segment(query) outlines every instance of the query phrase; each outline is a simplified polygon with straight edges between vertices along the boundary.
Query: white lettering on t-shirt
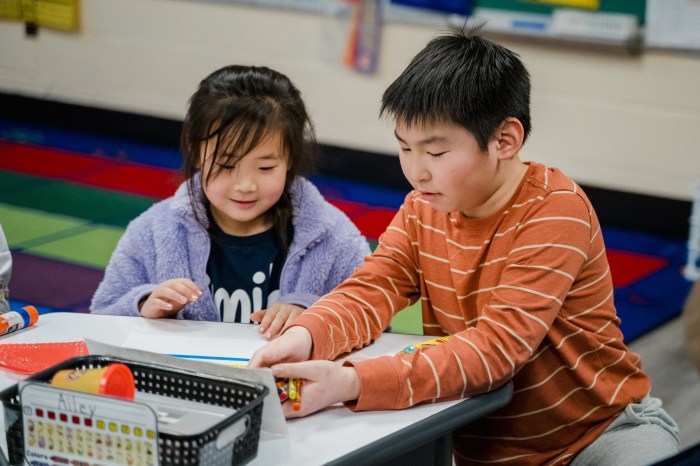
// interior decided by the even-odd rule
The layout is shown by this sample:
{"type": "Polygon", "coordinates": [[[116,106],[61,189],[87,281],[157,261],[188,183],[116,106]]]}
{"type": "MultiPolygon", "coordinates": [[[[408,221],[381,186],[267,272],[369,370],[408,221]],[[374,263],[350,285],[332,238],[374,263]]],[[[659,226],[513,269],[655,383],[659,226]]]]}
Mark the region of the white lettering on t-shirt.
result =
{"type": "MultiPolygon", "coordinates": [[[[243,289],[234,290],[230,295],[224,287],[216,290],[211,290],[216,309],[221,313],[223,322],[236,322],[236,311],[240,306],[240,323],[251,323],[250,314],[259,311],[263,309],[263,297],[262,288],[255,286],[252,291],[252,297],[243,289]]],[[[268,294],[265,310],[276,302],[280,294],[280,290],[274,290],[268,294]]],[[[252,280],[256,285],[262,284],[266,278],[264,272],[258,271],[253,275],[252,280]]],[[[270,273],[272,268],[272,264],[270,264],[270,273]]]]}

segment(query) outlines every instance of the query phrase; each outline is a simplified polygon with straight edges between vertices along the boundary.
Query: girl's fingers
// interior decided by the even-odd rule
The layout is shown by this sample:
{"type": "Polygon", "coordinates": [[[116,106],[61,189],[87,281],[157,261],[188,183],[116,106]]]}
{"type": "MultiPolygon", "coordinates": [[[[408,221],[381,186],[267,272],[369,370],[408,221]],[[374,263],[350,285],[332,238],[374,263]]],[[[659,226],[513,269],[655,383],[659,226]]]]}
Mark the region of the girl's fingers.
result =
{"type": "Polygon", "coordinates": [[[175,283],[170,286],[165,286],[155,290],[153,294],[158,298],[183,305],[189,302],[196,301],[200,297],[195,294],[186,286],[179,286],[175,283]]]}
{"type": "Polygon", "coordinates": [[[279,305],[274,305],[265,311],[262,319],[260,323],[260,327],[261,333],[265,333],[268,329],[273,321],[279,310],[279,305]]]}
{"type": "Polygon", "coordinates": [[[289,317],[290,313],[283,310],[280,310],[275,316],[267,330],[266,337],[268,339],[275,338],[273,337],[277,336],[289,317]]]}
{"type": "Polygon", "coordinates": [[[201,292],[197,286],[192,282],[188,280],[187,282],[180,282],[176,283],[173,289],[186,299],[186,301],[195,301],[201,297],[201,292]]]}
{"type": "Polygon", "coordinates": [[[301,314],[304,310],[303,308],[298,307],[294,307],[283,323],[282,327],[279,331],[279,333],[286,331],[288,327],[292,324],[295,318],[301,314]]]}
{"type": "Polygon", "coordinates": [[[274,320],[280,309],[280,305],[281,304],[277,303],[272,306],[266,310],[259,311],[253,314],[261,315],[260,322],[260,326],[258,330],[259,333],[264,334],[267,339],[271,339],[271,335],[267,332],[270,326],[274,320]]]}
{"type": "Polygon", "coordinates": [[[262,311],[257,311],[250,314],[250,318],[252,321],[261,323],[264,318],[266,311],[264,310],[260,310],[262,311]]]}
{"type": "Polygon", "coordinates": [[[177,311],[171,303],[162,299],[156,298],[151,296],[144,304],[140,312],[144,317],[152,318],[156,318],[165,317],[177,311]]]}
{"type": "Polygon", "coordinates": [[[173,304],[165,300],[157,298],[153,299],[152,304],[157,308],[165,311],[169,311],[173,310],[173,304]]]}
{"type": "Polygon", "coordinates": [[[302,313],[304,309],[295,305],[282,303],[278,303],[269,308],[261,323],[260,333],[263,333],[268,340],[274,338],[289,326],[296,316],[302,313]]]}
{"type": "Polygon", "coordinates": [[[188,298],[184,295],[176,290],[172,288],[163,288],[160,292],[157,297],[158,298],[163,301],[169,301],[173,303],[177,303],[184,304],[188,302],[188,298]]]}
{"type": "Polygon", "coordinates": [[[186,305],[190,302],[194,302],[202,296],[202,292],[193,281],[185,278],[168,280],[158,285],[148,297],[143,304],[139,304],[139,311],[144,317],[155,318],[166,317],[178,312],[186,305]]]}

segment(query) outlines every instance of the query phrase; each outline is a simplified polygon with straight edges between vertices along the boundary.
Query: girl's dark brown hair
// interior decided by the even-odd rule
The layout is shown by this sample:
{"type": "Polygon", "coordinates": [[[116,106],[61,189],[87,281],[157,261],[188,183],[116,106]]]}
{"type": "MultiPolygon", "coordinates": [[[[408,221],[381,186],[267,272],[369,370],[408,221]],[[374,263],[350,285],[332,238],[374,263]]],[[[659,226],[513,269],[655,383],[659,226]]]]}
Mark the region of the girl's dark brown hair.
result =
{"type": "Polygon", "coordinates": [[[233,165],[267,138],[279,133],[288,162],[288,170],[283,196],[268,212],[283,251],[287,252],[292,234],[292,206],[290,188],[296,176],[309,174],[313,168],[317,152],[314,130],[299,91],[285,75],[266,67],[231,65],[215,71],[201,81],[196,92],[192,95],[183,125],[180,144],[184,159],[184,170],[188,183],[189,195],[197,221],[205,228],[209,224],[205,214],[195,207],[200,201],[209,209],[208,201],[194,180],[202,166],[202,152],[206,142],[210,140],[215,141],[210,168],[206,173],[202,173],[202,184],[206,184],[214,176],[220,172],[222,165],[233,165]]]}

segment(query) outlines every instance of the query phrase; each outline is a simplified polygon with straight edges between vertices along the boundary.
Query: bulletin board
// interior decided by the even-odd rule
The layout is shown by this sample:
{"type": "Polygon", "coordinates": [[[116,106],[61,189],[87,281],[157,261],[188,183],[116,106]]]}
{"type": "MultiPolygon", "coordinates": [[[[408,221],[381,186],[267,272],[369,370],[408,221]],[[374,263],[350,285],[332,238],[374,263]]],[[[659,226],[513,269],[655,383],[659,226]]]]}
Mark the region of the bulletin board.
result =
{"type": "MultiPolygon", "coordinates": [[[[520,12],[544,14],[551,14],[556,7],[560,7],[568,3],[578,3],[562,1],[560,2],[548,1],[526,0],[475,0],[475,6],[480,7],[506,10],[520,12]]],[[[599,7],[595,11],[611,13],[623,13],[635,15],[638,20],[640,25],[645,23],[646,9],[646,0],[598,0],[598,2],[587,2],[590,3],[599,3],[599,7]]]]}
{"type": "MultiPolygon", "coordinates": [[[[426,0],[421,3],[437,5],[435,9],[407,8],[401,3],[414,3],[388,0],[205,0],[211,2],[253,5],[262,7],[281,8],[332,15],[339,3],[344,6],[363,4],[375,7],[381,16],[381,22],[399,22],[438,28],[449,27],[459,28],[465,24],[465,19],[472,19],[475,24],[483,24],[486,31],[564,42],[572,41],[620,48],[634,54],[641,53],[647,47],[700,51],[700,32],[697,25],[700,20],[700,0],[472,0],[472,14],[468,17],[442,9],[439,5],[450,4],[450,0],[426,0]]],[[[78,2],[78,0],[0,0],[0,19],[3,3],[36,1],[53,2],[78,2]]]]}

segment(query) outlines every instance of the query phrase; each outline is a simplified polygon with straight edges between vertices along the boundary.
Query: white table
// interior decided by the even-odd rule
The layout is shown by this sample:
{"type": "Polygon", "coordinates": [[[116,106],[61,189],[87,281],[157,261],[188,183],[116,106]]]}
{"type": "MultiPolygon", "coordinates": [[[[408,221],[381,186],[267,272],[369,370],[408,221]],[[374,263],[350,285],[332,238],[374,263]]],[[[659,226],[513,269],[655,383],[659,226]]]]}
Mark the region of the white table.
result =
{"type": "MultiPolygon", "coordinates": [[[[262,431],[257,456],[249,465],[295,464],[309,466],[324,464],[380,464],[406,454],[426,444],[433,448],[438,461],[451,464],[451,432],[460,427],[504,405],[511,399],[512,387],[509,383],[499,389],[467,400],[420,405],[405,410],[364,412],[353,412],[339,405],[307,417],[288,421],[289,433],[285,438],[262,431]]],[[[169,343],[177,345],[177,354],[206,354],[211,356],[234,357],[265,344],[255,325],[173,320],[151,320],[142,318],[106,316],[72,313],[53,313],[41,316],[34,326],[0,338],[0,344],[75,341],[86,338],[117,346],[126,346],[173,354],[167,347],[169,343]]],[[[409,345],[427,339],[423,336],[390,334],[383,334],[375,343],[351,356],[355,359],[394,353],[409,345]]],[[[0,369],[0,390],[9,387],[24,377],[0,369]]],[[[0,446],[5,452],[4,420],[0,417],[0,446]]]]}

